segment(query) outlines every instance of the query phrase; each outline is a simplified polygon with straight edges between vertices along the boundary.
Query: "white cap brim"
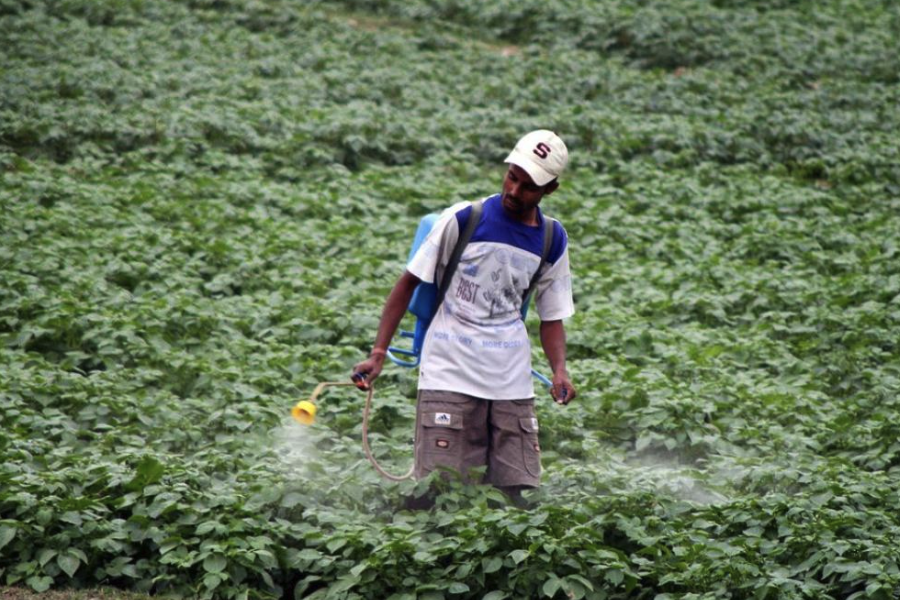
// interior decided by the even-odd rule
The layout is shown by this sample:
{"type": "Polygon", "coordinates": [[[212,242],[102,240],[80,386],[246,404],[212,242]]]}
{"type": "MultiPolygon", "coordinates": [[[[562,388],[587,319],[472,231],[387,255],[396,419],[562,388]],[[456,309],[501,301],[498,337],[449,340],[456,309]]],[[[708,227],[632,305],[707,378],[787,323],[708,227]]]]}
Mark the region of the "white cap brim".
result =
{"type": "Polygon", "coordinates": [[[516,165],[526,171],[536,185],[543,186],[557,177],[548,172],[536,163],[529,159],[527,155],[521,153],[514,149],[503,162],[516,165]]]}

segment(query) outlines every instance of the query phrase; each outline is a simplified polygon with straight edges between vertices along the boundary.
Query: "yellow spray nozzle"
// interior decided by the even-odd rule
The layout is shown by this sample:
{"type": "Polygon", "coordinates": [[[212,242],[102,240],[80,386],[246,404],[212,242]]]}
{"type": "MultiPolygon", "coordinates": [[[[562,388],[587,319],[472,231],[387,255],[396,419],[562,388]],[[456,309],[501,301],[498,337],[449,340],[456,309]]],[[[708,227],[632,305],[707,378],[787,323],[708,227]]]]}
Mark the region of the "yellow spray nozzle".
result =
{"type": "Polygon", "coordinates": [[[314,421],[316,413],[315,399],[328,387],[333,386],[350,386],[356,384],[349,382],[321,382],[316,387],[308,400],[301,400],[292,408],[291,413],[294,419],[304,425],[311,425],[314,421]]]}
{"type": "Polygon", "coordinates": [[[316,405],[307,400],[302,400],[294,406],[291,412],[293,418],[303,425],[310,425],[314,422],[316,411],[316,405]]]}

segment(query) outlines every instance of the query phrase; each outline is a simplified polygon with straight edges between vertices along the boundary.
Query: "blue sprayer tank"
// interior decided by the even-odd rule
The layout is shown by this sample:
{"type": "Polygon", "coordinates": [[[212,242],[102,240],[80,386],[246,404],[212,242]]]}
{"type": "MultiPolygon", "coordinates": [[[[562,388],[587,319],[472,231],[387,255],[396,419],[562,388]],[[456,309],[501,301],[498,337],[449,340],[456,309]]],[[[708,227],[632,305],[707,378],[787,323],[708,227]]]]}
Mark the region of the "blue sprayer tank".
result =
{"type": "MultiPolygon", "coordinates": [[[[428,283],[422,282],[416,287],[407,310],[416,317],[414,332],[401,331],[399,336],[413,339],[412,350],[389,347],[388,355],[394,363],[406,367],[413,367],[418,366],[425,337],[436,309],[438,287],[436,283],[428,283]],[[410,356],[409,360],[402,359],[396,355],[410,356]]],[[[420,221],[407,259],[407,264],[410,262],[424,241],[439,218],[437,213],[424,216],[420,221]]]]}

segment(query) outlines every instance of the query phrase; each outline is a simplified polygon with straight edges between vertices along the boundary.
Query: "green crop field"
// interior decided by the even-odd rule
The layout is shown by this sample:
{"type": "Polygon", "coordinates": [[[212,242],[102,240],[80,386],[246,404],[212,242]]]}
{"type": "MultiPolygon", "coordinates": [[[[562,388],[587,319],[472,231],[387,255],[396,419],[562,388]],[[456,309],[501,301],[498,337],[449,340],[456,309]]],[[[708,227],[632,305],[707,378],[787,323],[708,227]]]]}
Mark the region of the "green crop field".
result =
{"type": "MultiPolygon", "coordinates": [[[[10,595],[108,586],[138,593],[207,598],[414,599],[898,599],[900,590],[900,5],[886,0],[496,0],[0,0],[0,582],[10,595]],[[569,367],[580,397],[565,409],[539,395],[544,482],[523,511],[489,488],[447,481],[386,483],[366,463],[361,446],[362,395],[345,387],[326,393],[311,428],[292,422],[289,409],[321,380],[345,380],[371,347],[383,300],[401,271],[418,219],[431,211],[500,191],[505,156],[520,135],[535,128],[554,128],[570,146],[571,162],[560,189],[541,206],[568,228],[577,315],[567,322],[569,367]],[[404,500],[432,484],[441,490],[433,510],[404,511],[404,500]]],[[[378,459],[398,473],[411,462],[416,374],[387,366],[376,393],[371,442],[378,459]]],[[[534,362],[548,372],[538,343],[534,362]]]]}

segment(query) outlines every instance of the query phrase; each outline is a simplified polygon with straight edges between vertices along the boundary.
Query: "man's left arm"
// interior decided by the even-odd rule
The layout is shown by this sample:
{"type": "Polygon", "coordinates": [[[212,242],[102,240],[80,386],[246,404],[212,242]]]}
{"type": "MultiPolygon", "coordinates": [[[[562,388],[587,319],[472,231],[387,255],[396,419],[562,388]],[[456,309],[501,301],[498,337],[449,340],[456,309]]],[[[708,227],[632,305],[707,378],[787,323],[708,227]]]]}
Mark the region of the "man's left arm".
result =
{"type": "Polygon", "coordinates": [[[552,381],[551,394],[557,403],[565,405],[576,397],[577,393],[569,378],[566,366],[566,341],[564,325],[562,320],[554,320],[550,321],[542,321],[540,328],[540,338],[544,352],[548,359],[553,374],[552,381]]]}

